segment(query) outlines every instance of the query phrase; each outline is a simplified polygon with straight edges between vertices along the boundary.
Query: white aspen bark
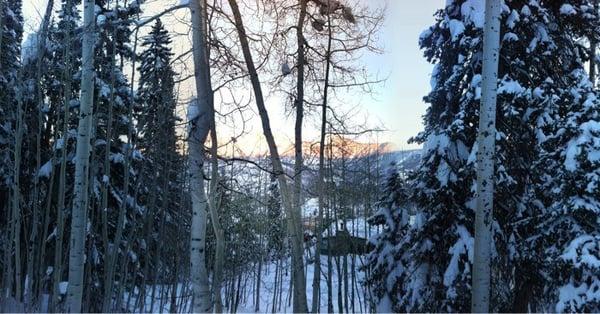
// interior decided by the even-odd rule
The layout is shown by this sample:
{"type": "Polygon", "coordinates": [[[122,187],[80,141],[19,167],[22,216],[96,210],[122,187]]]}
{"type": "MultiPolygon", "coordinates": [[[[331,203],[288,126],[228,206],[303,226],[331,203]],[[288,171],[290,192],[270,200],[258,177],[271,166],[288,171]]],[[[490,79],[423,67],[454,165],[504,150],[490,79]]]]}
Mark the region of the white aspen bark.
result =
{"type": "Polygon", "coordinates": [[[261,85],[253,59],[239,8],[235,0],[229,0],[233,15],[242,50],[252,86],[254,91],[256,104],[258,109],[264,135],[267,142],[270,153],[273,170],[277,177],[282,197],[282,204],[289,218],[288,227],[292,253],[292,257],[294,285],[299,285],[293,289],[294,293],[293,311],[297,313],[300,312],[304,313],[308,312],[306,296],[306,284],[304,272],[303,261],[302,234],[300,234],[299,222],[297,219],[301,214],[296,212],[298,208],[294,204],[294,200],[281,161],[271,128],[269,117],[265,104],[261,85]]]}
{"type": "Polygon", "coordinates": [[[492,233],[492,220],[494,185],[495,138],[496,132],[495,126],[496,114],[498,65],[500,49],[499,45],[501,0],[486,0],[484,40],[483,46],[482,93],[479,119],[477,165],[477,195],[475,225],[475,234],[472,295],[471,311],[477,313],[489,313],[490,289],[490,269],[492,233]]]}
{"type": "Polygon", "coordinates": [[[193,52],[196,88],[196,101],[189,104],[196,107],[197,115],[191,123],[191,127],[188,139],[190,184],[192,201],[192,217],[190,255],[190,270],[193,294],[192,312],[199,313],[211,312],[212,307],[208,276],[205,261],[205,249],[207,217],[207,201],[205,193],[205,188],[203,168],[204,162],[204,144],[211,126],[212,106],[212,91],[208,56],[206,0],[191,0],[190,5],[192,19],[193,41],[193,52]]]}
{"type": "MultiPolygon", "coordinates": [[[[190,252],[191,266],[190,270],[193,289],[193,312],[198,313],[203,313],[208,312],[212,309],[208,277],[205,262],[205,242],[207,219],[207,201],[204,189],[205,187],[203,175],[203,171],[204,155],[202,134],[205,133],[203,125],[196,125],[190,134],[188,139],[190,166],[190,185],[192,200],[191,254],[190,252]]],[[[201,102],[198,98],[195,102],[201,102]]]]}
{"type": "Polygon", "coordinates": [[[81,95],[76,152],[76,162],[74,184],[74,195],[71,226],[69,260],[69,281],[67,295],[67,303],[69,312],[81,312],[84,265],[84,253],[86,233],[86,218],[88,191],[88,180],[90,149],[90,136],[92,124],[92,111],[94,87],[94,66],[93,62],[94,54],[95,31],[94,0],[84,0],[84,27],[82,51],[82,66],[81,95]]]}

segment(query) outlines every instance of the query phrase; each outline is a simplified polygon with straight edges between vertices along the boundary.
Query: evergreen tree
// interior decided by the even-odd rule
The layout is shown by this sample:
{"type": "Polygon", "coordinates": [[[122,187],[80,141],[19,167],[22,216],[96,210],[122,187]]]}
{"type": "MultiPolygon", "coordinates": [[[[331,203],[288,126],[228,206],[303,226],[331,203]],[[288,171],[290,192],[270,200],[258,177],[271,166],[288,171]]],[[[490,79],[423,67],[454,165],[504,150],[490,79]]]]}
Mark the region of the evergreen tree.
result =
{"type": "Polygon", "coordinates": [[[268,222],[267,224],[268,228],[266,232],[267,236],[267,245],[269,254],[269,258],[276,259],[282,258],[285,253],[285,238],[286,236],[284,215],[282,209],[281,202],[281,198],[278,185],[275,177],[271,176],[271,181],[268,188],[267,201],[267,216],[268,222]]]}
{"type": "Polygon", "coordinates": [[[578,64],[571,74],[565,78],[578,83],[576,87],[562,90],[558,106],[567,110],[567,115],[556,121],[555,130],[545,145],[548,149],[539,165],[544,168],[548,182],[542,186],[549,191],[551,202],[548,207],[540,211],[541,218],[537,227],[540,237],[535,243],[539,247],[534,251],[540,258],[538,270],[543,283],[539,290],[548,292],[540,295],[545,302],[540,304],[540,310],[563,312],[600,312],[600,296],[597,292],[600,286],[600,221],[597,216],[600,211],[600,118],[598,108],[600,103],[587,75],[583,70],[582,64],[578,64]],[[555,307],[543,308],[545,304],[555,305],[555,307]]]}
{"type": "MultiPolygon", "coordinates": [[[[0,83],[2,88],[0,89],[2,105],[0,108],[3,119],[14,115],[13,106],[9,106],[9,102],[15,101],[15,92],[17,76],[17,72],[19,67],[19,57],[21,54],[21,43],[23,32],[22,0],[5,0],[0,6],[2,17],[0,27],[0,35],[2,36],[0,40],[0,83]]],[[[7,127],[3,125],[3,129],[7,127]]]]}
{"type": "Polygon", "coordinates": [[[23,32],[23,19],[21,10],[22,4],[21,0],[3,0],[0,4],[0,214],[0,233],[1,251],[3,259],[0,263],[1,281],[2,287],[8,289],[5,294],[8,298],[12,293],[12,287],[8,286],[13,280],[14,269],[10,269],[14,251],[11,249],[10,228],[15,223],[11,221],[10,199],[9,195],[14,187],[13,179],[14,169],[17,110],[19,91],[21,87],[19,80],[21,43],[23,32]]]}
{"type": "MultiPolygon", "coordinates": [[[[16,89],[20,87],[17,81],[18,72],[20,68],[20,62],[19,58],[21,49],[21,42],[23,34],[23,19],[21,11],[21,0],[10,0],[4,1],[0,5],[0,13],[1,17],[0,30],[0,139],[0,203],[2,203],[0,210],[8,210],[8,196],[12,171],[13,157],[11,152],[14,141],[14,135],[16,107],[16,89]]],[[[9,215],[3,215],[5,218],[9,215]]]]}
{"type": "MultiPolygon", "coordinates": [[[[407,235],[409,243],[406,253],[399,247],[390,248],[395,256],[407,255],[412,258],[402,274],[394,274],[397,297],[391,304],[392,311],[469,311],[473,252],[473,221],[474,217],[476,140],[481,78],[481,60],[483,16],[483,1],[452,0],[437,15],[437,22],[420,36],[420,43],[428,60],[436,64],[432,76],[432,92],[424,98],[430,104],[425,117],[425,130],[413,140],[424,145],[424,156],[418,169],[410,178],[410,193],[423,219],[407,235]]],[[[549,198],[536,192],[536,188],[546,177],[535,167],[546,149],[542,144],[549,135],[548,130],[556,118],[565,112],[563,108],[556,110],[553,105],[563,94],[556,91],[573,89],[580,84],[571,74],[586,57],[577,46],[577,24],[567,12],[570,8],[580,13],[579,32],[590,25],[589,20],[595,17],[590,1],[581,0],[565,6],[555,1],[509,1],[503,6],[501,22],[502,28],[499,74],[496,142],[496,182],[493,230],[492,289],[492,311],[526,311],[537,289],[541,287],[539,273],[531,270],[537,267],[541,257],[535,255],[528,239],[538,236],[531,222],[549,198]]]]}
{"type": "MultiPolygon", "coordinates": [[[[96,298],[89,305],[89,311],[108,311],[113,308],[111,302],[114,293],[118,293],[124,288],[119,284],[127,282],[129,278],[117,276],[125,262],[132,262],[135,268],[139,268],[134,246],[128,244],[127,239],[138,226],[132,223],[140,218],[145,209],[139,201],[136,191],[136,175],[139,171],[142,155],[134,149],[135,135],[133,123],[133,114],[134,98],[131,85],[125,74],[125,62],[132,60],[133,53],[130,42],[131,27],[140,10],[138,1],[125,3],[96,0],[96,32],[98,37],[95,46],[94,65],[96,74],[95,79],[94,104],[94,137],[92,141],[94,158],[91,162],[90,169],[91,174],[90,185],[93,210],[89,216],[92,228],[90,232],[87,246],[95,253],[95,258],[87,260],[91,269],[86,289],[91,293],[103,297],[96,298]]],[[[118,299],[117,306],[121,303],[118,299]]]]}
{"type": "Polygon", "coordinates": [[[407,251],[406,235],[409,230],[409,215],[406,202],[407,196],[404,183],[400,176],[396,163],[392,163],[382,188],[382,196],[376,205],[377,209],[373,215],[368,219],[368,223],[373,226],[382,228],[381,232],[377,233],[369,239],[370,251],[367,257],[367,274],[366,285],[371,288],[370,295],[380,302],[371,305],[374,312],[389,312],[393,311],[391,306],[399,302],[398,298],[401,294],[401,283],[408,279],[391,276],[391,274],[406,274],[405,268],[409,257],[401,253],[407,251]],[[394,251],[389,248],[396,248],[394,251]]]}
{"type": "Polygon", "coordinates": [[[144,220],[147,225],[144,237],[145,247],[140,252],[145,254],[142,267],[146,270],[143,276],[148,276],[153,273],[157,276],[171,276],[168,274],[156,271],[156,269],[166,269],[166,263],[170,262],[169,257],[179,253],[173,250],[184,249],[177,245],[171,249],[163,246],[159,240],[166,238],[156,238],[154,234],[165,234],[168,242],[177,243],[176,239],[168,239],[184,231],[184,226],[178,223],[177,217],[181,217],[184,212],[180,209],[183,204],[179,199],[182,192],[181,174],[183,170],[182,157],[178,154],[177,137],[175,127],[179,120],[176,115],[176,100],[174,94],[174,72],[171,66],[172,53],[170,48],[171,40],[161,21],[158,18],[149,34],[145,37],[142,46],[144,50],[138,58],[140,62],[139,70],[140,74],[135,115],[137,122],[138,137],[137,142],[137,148],[143,155],[143,166],[141,176],[146,183],[140,195],[145,201],[148,216],[144,220]],[[165,233],[165,228],[172,232],[165,233]]]}
{"type": "MultiPolygon", "coordinates": [[[[589,127],[597,117],[597,105],[596,96],[584,70],[584,63],[589,57],[588,48],[581,44],[583,38],[593,36],[598,28],[598,12],[594,9],[593,1],[583,1],[554,2],[544,3],[545,7],[532,7],[532,12],[540,12],[548,27],[547,42],[551,42],[543,55],[546,65],[553,64],[543,83],[532,90],[534,97],[544,101],[543,110],[531,113],[538,126],[536,137],[540,146],[540,153],[532,169],[535,179],[531,182],[530,201],[527,214],[517,218],[514,224],[516,228],[516,245],[513,252],[520,260],[515,269],[517,292],[514,296],[514,311],[574,311],[593,310],[593,299],[571,303],[570,297],[577,299],[582,293],[580,284],[576,293],[566,293],[565,287],[578,281],[574,279],[589,280],[580,272],[585,272],[585,266],[563,256],[572,247],[567,244],[580,236],[593,235],[598,226],[586,218],[586,210],[598,211],[592,207],[582,208],[578,200],[594,197],[593,183],[596,169],[589,163],[582,167],[582,172],[576,173],[567,162],[569,155],[574,156],[580,153],[573,144],[577,138],[582,137],[582,146],[586,147],[584,138],[588,135],[590,141],[594,142],[594,132],[589,127]]],[[[593,145],[583,149],[584,153],[593,151],[593,145]]]]}
{"type": "Polygon", "coordinates": [[[78,113],[80,102],[79,94],[81,82],[81,66],[83,29],[79,10],[80,0],[62,0],[58,15],[58,22],[50,27],[47,42],[48,57],[47,72],[42,82],[44,93],[49,107],[48,116],[48,124],[54,124],[51,144],[52,154],[49,162],[53,171],[49,177],[49,185],[52,189],[46,199],[51,204],[46,204],[48,218],[42,232],[42,237],[48,236],[49,242],[48,256],[42,256],[41,269],[51,272],[42,284],[44,293],[52,291],[52,299],[49,310],[57,311],[63,308],[59,304],[62,297],[60,293],[60,283],[67,280],[67,269],[64,256],[68,251],[68,224],[66,220],[70,215],[74,185],[75,160],[74,160],[78,120],[78,113]]]}
{"type": "Polygon", "coordinates": [[[137,94],[138,100],[138,129],[140,138],[138,142],[140,147],[144,150],[146,156],[159,153],[158,148],[160,147],[170,152],[176,151],[176,143],[175,126],[177,119],[175,115],[176,103],[174,96],[174,72],[171,66],[171,59],[173,55],[170,48],[171,40],[161,21],[158,18],[151,31],[144,39],[142,46],[146,49],[139,57],[141,64],[139,68],[140,78],[137,94]],[[153,146],[158,143],[158,147],[153,146]]]}
{"type": "Polygon", "coordinates": [[[593,1],[570,1],[551,8],[559,19],[564,43],[567,48],[560,52],[563,77],[556,79],[542,92],[554,96],[549,103],[545,138],[543,142],[544,152],[537,165],[543,178],[537,190],[540,201],[544,205],[536,208],[536,237],[521,249],[532,251],[536,256],[535,269],[539,278],[536,289],[538,299],[536,311],[579,312],[600,312],[600,296],[598,292],[600,285],[600,264],[600,220],[598,220],[600,192],[600,116],[598,94],[584,69],[587,51],[576,39],[595,36],[598,29],[598,13],[593,6],[593,1]]]}

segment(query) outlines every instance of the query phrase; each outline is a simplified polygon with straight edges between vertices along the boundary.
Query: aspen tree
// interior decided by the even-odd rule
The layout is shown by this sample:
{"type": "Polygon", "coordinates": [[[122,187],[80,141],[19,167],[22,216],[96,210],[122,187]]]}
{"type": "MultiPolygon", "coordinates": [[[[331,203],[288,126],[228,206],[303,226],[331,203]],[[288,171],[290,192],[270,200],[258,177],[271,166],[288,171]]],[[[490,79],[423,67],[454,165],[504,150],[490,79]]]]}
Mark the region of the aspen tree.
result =
{"type": "Polygon", "coordinates": [[[206,247],[207,199],[205,193],[205,186],[203,168],[205,159],[204,152],[204,144],[211,128],[212,89],[210,79],[207,37],[207,5],[205,0],[191,0],[190,5],[192,19],[194,68],[196,85],[196,100],[191,103],[188,112],[191,126],[188,137],[189,163],[189,169],[192,203],[192,217],[190,255],[191,278],[193,290],[193,297],[192,312],[210,312],[212,308],[207,269],[205,263],[206,247]]]}
{"type": "Polygon", "coordinates": [[[84,27],[82,53],[81,103],[80,107],[78,132],[77,137],[75,177],[70,241],[69,264],[69,280],[67,302],[69,312],[80,312],[81,308],[83,287],[84,255],[86,232],[86,220],[88,189],[88,179],[90,147],[90,136],[92,124],[92,111],[94,88],[93,84],[94,74],[94,66],[93,61],[94,57],[95,27],[94,0],[84,0],[84,27]]]}
{"type": "Polygon", "coordinates": [[[492,216],[494,192],[494,177],[495,143],[496,132],[495,128],[497,93],[498,64],[500,48],[500,24],[501,2],[497,0],[486,0],[483,50],[482,93],[479,121],[477,163],[477,197],[475,221],[475,235],[471,311],[478,313],[489,312],[490,290],[490,270],[492,235],[492,216]]]}

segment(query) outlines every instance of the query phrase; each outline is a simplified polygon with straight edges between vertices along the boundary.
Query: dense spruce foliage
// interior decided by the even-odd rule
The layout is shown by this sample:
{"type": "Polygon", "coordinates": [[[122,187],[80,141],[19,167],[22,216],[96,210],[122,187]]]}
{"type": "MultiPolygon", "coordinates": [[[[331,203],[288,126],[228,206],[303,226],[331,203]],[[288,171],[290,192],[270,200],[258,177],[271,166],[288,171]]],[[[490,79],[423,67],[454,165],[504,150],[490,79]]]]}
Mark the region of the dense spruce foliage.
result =
{"type": "MultiPolygon", "coordinates": [[[[591,1],[505,1],[502,7],[495,163],[495,200],[493,230],[492,283],[491,296],[493,311],[598,311],[597,285],[598,233],[600,225],[595,217],[599,210],[597,177],[598,165],[598,107],[597,92],[584,67],[591,53],[581,41],[598,35],[598,12],[591,1]]],[[[430,105],[424,119],[426,129],[413,140],[424,145],[424,155],[421,164],[405,183],[411,200],[417,208],[416,220],[408,234],[397,233],[403,245],[394,242],[373,252],[369,263],[377,270],[387,263],[401,266],[373,273],[371,281],[387,283],[374,286],[380,306],[391,311],[433,311],[466,312],[470,307],[473,254],[473,232],[475,197],[475,170],[479,103],[481,99],[482,29],[484,25],[483,1],[453,0],[437,13],[437,23],[421,34],[420,43],[427,60],[435,64],[431,80],[432,91],[423,99],[430,105]]],[[[400,216],[404,209],[388,205],[389,217],[400,216]]],[[[387,229],[397,228],[393,219],[384,223],[387,229]]],[[[377,245],[390,240],[375,238],[377,245]]],[[[374,218],[372,223],[382,223],[374,218]]]]}

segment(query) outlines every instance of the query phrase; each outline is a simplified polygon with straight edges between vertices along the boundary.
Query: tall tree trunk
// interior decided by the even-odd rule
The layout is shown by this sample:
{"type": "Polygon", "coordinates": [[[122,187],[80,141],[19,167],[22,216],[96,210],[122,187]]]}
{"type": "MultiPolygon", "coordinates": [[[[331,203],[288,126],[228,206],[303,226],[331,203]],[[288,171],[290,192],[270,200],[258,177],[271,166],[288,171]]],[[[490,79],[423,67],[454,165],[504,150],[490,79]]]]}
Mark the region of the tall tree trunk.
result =
{"type": "MultiPolygon", "coordinates": [[[[102,307],[102,312],[109,312],[112,301],[112,292],[113,284],[112,280],[114,273],[114,256],[118,249],[119,243],[115,240],[111,248],[108,238],[108,193],[111,188],[110,183],[112,178],[111,173],[111,165],[110,161],[112,137],[113,113],[113,108],[115,104],[115,88],[116,76],[115,78],[116,56],[115,31],[113,28],[110,53],[111,62],[110,63],[111,72],[110,77],[110,91],[106,129],[105,149],[103,165],[103,176],[101,192],[102,196],[101,203],[101,207],[103,240],[105,248],[104,271],[104,291],[102,307]]],[[[122,202],[126,202],[126,196],[122,196],[122,202]]],[[[116,231],[119,235],[119,229],[117,225],[116,231]]],[[[120,221],[120,212],[118,215],[118,221],[120,221]]]]}
{"type": "Polygon", "coordinates": [[[352,255],[351,264],[351,294],[350,299],[352,303],[351,304],[351,311],[354,313],[358,312],[356,310],[355,298],[357,298],[359,303],[359,311],[362,312],[362,301],[361,296],[359,293],[356,277],[356,255],[354,254],[352,255]]]}
{"type": "Polygon", "coordinates": [[[324,179],[325,153],[325,143],[327,119],[327,106],[329,86],[329,80],[331,60],[332,33],[330,16],[328,13],[328,39],[326,57],[325,79],[324,83],[320,133],[319,152],[318,181],[318,207],[316,240],[315,259],[313,281],[313,289],[312,312],[315,313],[320,310],[320,277],[321,271],[320,248],[322,242],[323,222],[323,213],[325,193],[326,188],[324,179]]]}
{"type": "Polygon", "coordinates": [[[209,286],[208,275],[205,263],[205,256],[207,213],[207,201],[204,188],[204,175],[203,171],[204,159],[204,144],[211,128],[212,104],[212,90],[210,78],[207,37],[207,9],[206,0],[191,0],[190,5],[193,34],[193,54],[195,70],[196,92],[196,101],[189,106],[195,105],[197,114],[192,122],[188,140],[189,158],[189,168],[192,203],[192,216],[190,256],[193,293],[193,299],[192,312],[210,312],[212,308],[211,303],[211,295],[209,286]]]}
{"type": "MultiPolygon", "coordinates": [[[[46,271],[45,267],[46,247],[46,241],[48,233],[48,229],[50,218],[50,213],[53,202],[53,194],[56,172],[52,170],[48,185],[48,191],[45,206],[44,215],[42,219],[42,232],[41,237],[38,238],[38,246],[40,250],[39,256],[36,264],[36,268],[38,280],[36,285],[34,288],[38,296],[45,294],[46,298],[41,305],[40,310],[42,312],[51,310],[49,308],[50,299],[49,301],[50,292],[42,279],[46,271]]],[[[56,159],[56,151],[53,150],[52,158],[53,164],[56,159]]]]}
{"type": "MultiPolygon", "coordinates": [[[[341,216],[343,231],[342,237],[347,239],[343,243],[341,247],[343,253],[340,257],[342,266],[342,273],[338,273],[338,281],[343,283],[343,303],[345,312],[348,313],[348,262],[347,258],[350,251],[349,241],[350,241],[349,237],[348,228],[346,224],[346,215],[344,203],[345,195],[341,195],[339,202],[340,202],[340,207],[343,211],[342,210],[341,216]],[[343,278],[341,277],[343,274],[343,278]]],[[[345,155],[346,142],[342,141],[343,145],[341,161],[342,163],[342,171],[341,184],[345,184],[347,182],[346,173],[346,153],[345,155]]],[[[347,189],[342,185],[342,193],[347,189]]],[[[336,218],[336,223],[338,220],[336,218]]]]}
{"type": "MultiPolygon", "coordinates": [[[[334,258],[336,266],[337,284],[337,304],[339,313],[344,313],[343,304],[343,289],[342,285],[343,283],[342,279],[341,258],[343,258],[343,255],[339,255],[334,258]]],[[[339,219],[338,212],[335,201],[336,201],[334,194],[333,201],[331,207],[333,210],[333,219],[335,226],[335,237],[340,237],[341,235],[339,228],[339,219]]],[[[336,244],[335,251],[339,251],[343,250],[343,245],[336,244]]]]}
{"type": "MultiPolygon", "coordinates": [[[[135,83],[136,75],[137,50],[138,44],[139,28],[136,28],[134,35],[134,43],[131,66],[131,81],[135,83]]],[[[139,283],[136,279],[136,275],[134,275],[130,282],[130,285],[127,287],[123,287],[125,291],[129,290],[126,300],[124,305],[126,310],[130,310],[130,303],[137,283],[139,283]]],[[[139,179],[143,176],[141,174],[136,177],[134,184],[134,200],[136,200],[138,192],[143,181],[139,179]]],[[[132,235],[135,239],[139,237],[138,229],[136,229],[132,235]]],[[[130,88],[130,92],[133,96],[134,92],[134,84],[131,84],[130,88]]],[[[144,230],[147,225],[147,218],[142,223],[143,225],[142,230],[144,230]]],[[[147,215],[151,216],[152,214],[151,208],[147,207],[148,208],[147,215]]],[[[120,306],[123,300],[119,297],[117,305],[120,306]]],[[[131,241],[128,241],[127,244],[128,248],[131,247],[131,241]]],[[[144,272],[144,277],[146,277],[148,273],[144,272]]],[[[132,102],[130,105],[131,106],[135,105],[132,102]]],[[[138,220],[133,223],[138,224],[138,220]]],[[[129,120],[130,122],[132,118],[130,116],[129,120]]],[[[139,270],[138,267],[134,267],[134,268],[139,270]]],[[[145,239],[142,240],[148,243],[145,239]]],[[[142,286],[141,288],[137,291],[141,291],[142,286]]],[[[134,136],[130,136],[131,139],[134,136]]],[[[129,144],[133,146],[133,143],[129,144]]],[[[144,264],[147,265],[147,262],[144,264]]],[[[120,310],[120,307],[117,308],[120,310]]]]}
{"type": "MultiPolygon", "coordinates": [[[[12,195],[12,223],[14,224],[12,236],[13,236],[14,253],[15,297],[17,302],[21,302],[22,284],[21,244],[21,224],[22,220],[21,213],[21,203],[20,180],[21,164],[22,140],[24,131],[23,120],[23,115],[22,86],[18,86],[16,89],[17,106],[16,119],[15,142],[14,147],[14,161],[12,195]]],[[[20,69],[17,82],[21,82],[22,78],[20,69]]]]}
{"type": "MultiPolygon", "coordinates": [[[[105,291],[104,300],[102,308],[103,313],[111,311],[114,273],[117,265],[119,248],[123,235],[125,224],[125,217],[129,192],[130,174],[130,163],[132,152],[131,145],[132,147],[133,128],[132,123],[128,123],[127,145],[124,166],[124,171],[123,196],[119,208],[115,239],[111,250],[107,246],[107,256],[108,262],[105,271],[105,291]]],[[[109,112],[109,120],[107,127],[106,151],[104,173],[110,178],[110,162],[109,161],[110,153],[112,114],[112,108],[115,102],[114,88],[115,82],[114,69],[111,72],[111,86],[109,112]]],[[[103,213],[107,213],[107,195],[110,184],[110,179],[105,183],[105,188],[103,198],[103,213]]],[[[116,40],[114,32],[111,50],[111,68],[114,68],[115,64],[116,45],[114,41],[116,40]]],[[[132,121],[133,107],[133,102],[130,102],[127,115],[128,121],[132,121]]]]}
{"type": "Polygon", "coordinates": [[[279,295],[277,301],[277,311],[281,311],[281,308],[283,304],[283,277],[284,267],[283,262],[280,257],[279,270],[279,278],[278,287],[279,295]]]}
{"type": "MultiPolygon", "coordinates": [[[[327,288],[328,286],[327,303],[328,313],[333,313],[334,309],[333,300],[333,268],[331,239],[332,235],[331,233],[331,229],[328,225],[327,230],[327,250],[328,254],[327,259],[327,288]]],[[[330,182],[333,182],[332,152],[333,150],[332,135],[331,137],[331,133],[329,137],[328,154],[329,178],[330,182]]],[[[327,223],[331,223],[331,212],[333,205],[333,203],[330,196],[326,219],[327,223]]]]}
{"type": "Polygon", "coordinates": [[[84,28],[82,54],[81,103],[80,107],[78,133],[77,137],[74,194],[70,240],[69,265],[69,280],[67,302],[69,312],[81,312],[81,307],[84,264],[84,253],[86,233],[86,221],[88,190],[88,181],[90,146],[90,138],[94,87],[93,83],[94,75],[94,53],[95,31],[94,0],[84,0],[84,28]]]}
{"type": "MultiPolygon", "coordinates": [[[[177,305],[178,287],[178,282],[179,260],[179,255],[178,257],[179,251],[175,249],[175,253],[173,257],[173,267],[174,267],[172,279],[172,286],[171,295],[170,300],[171,298],[169,310],[172,313],[177,313],[177,309],[178,309],[177,305]]],[[[176,249],[177,247],[177,241],[174,244],[176,249]]]]}
{"type": "Polygon", "coordinates": [[[259,312],[260,310],[260,301],[261,303],[260,297],[261,281],[262,281],[261,277],[262,273],[262,257],[261,257],[258,262],[258,266],[257,270],[255,292],[255,312],[259,312]]]}
{"type": "MultiPolygon", "coordinates": [[[[90,299],[92,296],[88,294],[92,286],[93,282],[90,276],[92,270],[91,263],[91,259],[86,259],[84,271],[84,285],[87,279],[87,283],[84,287],[85,298],[82,304],[82,312],[89,312],[90,307],[96,311],[100,308],[101,310],[101,301],[95,302],[94,304],[90,304],[90,299]]],[[[98,163],[96,157],[96,150],[91,149],[89,161],[90,159],[89,169],[88,182],[93,182],[95,176],[98,172],[98,163]]],[[[92,113],[92,122],[90,143],[95,143],[97,138],[97,131],[99,116],[92,113]]],[[[97,221],[98,217],[91,216],[96,219],[88,221],[85,222],[90,224],[90,234],[97,234],[93,228],[97,225],[101,224],[97,221]]],[[[88,197],[85,201],[85,208],[90,208],[89,203],[92,202],[96,203],[94,199],[88,197]]],[[[88,183],[88,195],[93,195],[94,185],[88,183]]],[[[87,252],[91,252],[93,241],[92,241],[86,246],[87,252]]]]}
{"type": "MultiPolygon", "coordinates": [[[[129,170],[132,156],[134,132],[133,123],[128,124],[127,146],[125,163],[124,184],[124,191],[125,199],[129,194],[130,175],[129,170]]],[[[139,28],[136,28],[133,38],[133,46],[131,66],[131,77],[130,94],[134,96],[134,87],[136,68],[139,28]]],[[[122,311],[121,307],[123,302],[121,294],[125,288],[126,280],[122,279],[118,288],[116,307],[118,311],[122,311]]],[[[128,121],[133,121],[133,107],[136,102],[130,102],[128,109],[128,121]]],[[[134,183],[134,197],[133,195],[134,208],[137,198],[137,194],[140,182],[137,179],[134,183]]],[[[124,258],[122,262],[123,267],[120,269],[124,270],[122,274],[122,278],[126,278],[127,274],[127,267],[128,265],[127,258],[124,258]]],[[[131,241],[127,241],[127,243],[125,257],[131,248],[131,241]]],[[[135,286],[135,276],[134,274],[132,281],[135,286]]],[[[133,222],[137,225],[137,220],[133,222]]],[[[126,307],[127,311],[130,307],[126,307]]],[[[122,203],[122,206],[127,206],[122,203]]],[[[136,235],[134,230],[134,236],[136,235]]],[[[137,16],[139,19],[139,14],[137,16]]]]}
{"type": "Polygon", "coordinates": [[[272,304],[271,309],[271,313],[275,313],[277,308],[277,298],[279,290],[278,291],[279,273],[279,266],[281,262],[281,258],[276,261],[275,268],[275,278],[273,292],[272,304]]]}
{"type": "MultiPolygon", "coordinates": [[[[34,267],[37,251],[37,242],[39,223],[39,210],[40,208],[39,195],[40,176],[38,172],[41,166],[41,136],[43,120],[42,114],[44,102],[43,93],[41,85],[42,64],[45,50],[47,33],[48,27],[52,13],[53,5],[53,0],[49,0],[47,4],[40,31],[38,35],[38,48],[36,60],[36,84],[35,88],[36,92],[37,108],[36,149],[36,174],[34,178],[33,201],[33,215],[31,221],[31,229],[29,241],[29,247],[27,265],[27,273],[25,285],[24,298],[26,307],[31,310],[32,302],[33,283],[37,277],[34,274],[34,267]]],[[[54,166],[52,159],[50,162],[52,167],[54,166]]]]}
{"type": "Polygon", "coordinates": [[[263,132],[269,148],[273,170],[277,177],[282,197],[282,203],[288,216],[288,229],[292,250],[294,289],[293,308],[294,312],[308,312],[306,296],[306,284],[303,267],[303,258],[301,224],[297,219],[300,215],[295,205],[281,161],[271,128],[268,113],[265,106],[261,85],[253,59],[239,8],[235,0],[229,0],[237,30],[243,54],[254,92],[259,113],[261,119],[263,132]]]}
{"type": "Polygon", "coordinates": [[[218,213],[220,205],[218,201],[218,194],[217,190],[219,183],[218,161],[217,157],[218,149],[218,144],[214,114],[214,109],[213,111],[212,117],[211,148],[211,177],[209,197],[209,204],[208,202],[212,225],[215,236],[215,249],[214,272],[213,276],[212,289],[214,301],[214,311],[217,313],[222,313],[222,307],[221,284],[222,279],[224,254],[225,245],[224,240],[224,231],[220,222],[220,218],[218,213]]]}
{"type": "Polygon", "coordinates": [[[290,234],[300,238],[300,258],[293,258],[292,261],[294,283],[294,308],[304,308],[308,309],[306,302],[306,282],[302,257],[302,240],[303,233],[301,221],[302,195],[303,150],[302,132],[304,113],[304,80],[305,75],[304,71],[305,63],[305,47],[303,30],[306,14],[307,0],[298,0],[300,7],[299,16],[296,29],[297,33],[297,84],[296,88],[297,92],[295,104],[296,110],[295,133],[295,152],[294,175],[294,190],[293,197],[295,209],[290,217],[290,234]]]}
{"type": "Polygon", "coordinates": [[[348,257],[347,253],[346,252],[350,252],[347,250],[348,246],[347,244],[345,250],[346,254],[342,256],[343,281],[344,289],[344,299],[343,297],[344,304],[344,308],[346,313],[349,313],[349,299],[348,295],[349,293],[348,289],[349,287],[348,282],[349,284],[348,275],[349,275],[348,270],[348,257]]]}
{"type": "Polygon", "coordinates": [[[479,119],[477,165],[477,196],[475,226],[475,236],[471,311],[479,313],[489,312],[490,288],[490,267],[492,232],[492,218],[494,187],[495,139],[496,135],[495,125],[496,115],[498,63],[500,50],[499,41],[501,4],[501,0],[486,0],[484,40],[483,45],[482,94],[479,119]]]}
{"type": "MultiPolygon", "coordinates": [[[[58,303],[60,294],[59,284],[62,279],[63,245],[64,231],[64,222],[66,187],[66,178],[68,139],[70,112],[70,101],[72,97],[72,78],[71,59],[72,55],[71,48],[71,31],[71,23],[67,23],[67,28],[64,40],[64,57],[65,69],[63,73],[64,89],[64,102],[62,128],[62,137],[61,160],[59,174],[59,184],[58,189],[56,234],[54,258],[53,285],[53,290],[50,308],[51,311],[56,311],[55,307],[58,303]]],[[[71,16],[73,5],[72,0],[66,0],[65,5],[65,11],[71,16]]]]}

